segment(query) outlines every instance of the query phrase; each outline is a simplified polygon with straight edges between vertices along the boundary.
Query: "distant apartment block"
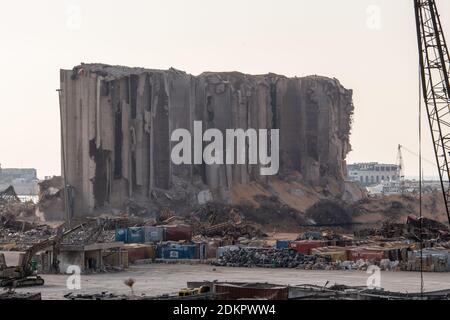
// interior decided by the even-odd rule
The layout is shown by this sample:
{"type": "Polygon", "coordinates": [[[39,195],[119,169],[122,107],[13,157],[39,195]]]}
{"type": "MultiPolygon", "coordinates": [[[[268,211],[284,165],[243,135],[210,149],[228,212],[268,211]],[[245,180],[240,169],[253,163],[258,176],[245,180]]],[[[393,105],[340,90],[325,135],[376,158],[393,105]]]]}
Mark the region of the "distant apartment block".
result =
{"type": "Polygon", "coordinates": [[[16,193],[20,195],[38,195],[38,185],[37,170],[32,168],[24,168],[26,169],[18,168],[2,168],[0,164],[0,190],[5,189],[11,185],[15,188],[16,193]]]}
{"type": "Polygon", "coordinates": [[[382,182],[397,181],[399,178],[399,166],[394,164],[382,164],[375,162],[371,163],[360,163],[347,165],[348,178],[349,180],[358,182],[363,185],[366,186],[378,184],[382,182]]]}

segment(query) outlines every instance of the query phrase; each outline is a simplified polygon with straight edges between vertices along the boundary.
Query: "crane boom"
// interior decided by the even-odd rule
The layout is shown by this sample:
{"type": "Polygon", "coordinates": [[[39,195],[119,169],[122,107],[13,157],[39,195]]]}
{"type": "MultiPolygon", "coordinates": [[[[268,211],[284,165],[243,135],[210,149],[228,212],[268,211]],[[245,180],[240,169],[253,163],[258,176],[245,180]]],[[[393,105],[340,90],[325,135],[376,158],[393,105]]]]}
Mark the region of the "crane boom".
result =
{"type": "Polygon", "coordinates": [[[414,0],[420,62],[421,82],[424,101],[426,106],[430,129],[433,142],[436,159],[447,216],[450,224],[450,166],[449,162],[450,154],[450,83],[449,79],[450,63],[450,57],[443,31],[440,18],[436,4],[434,0],[414,0]]]}

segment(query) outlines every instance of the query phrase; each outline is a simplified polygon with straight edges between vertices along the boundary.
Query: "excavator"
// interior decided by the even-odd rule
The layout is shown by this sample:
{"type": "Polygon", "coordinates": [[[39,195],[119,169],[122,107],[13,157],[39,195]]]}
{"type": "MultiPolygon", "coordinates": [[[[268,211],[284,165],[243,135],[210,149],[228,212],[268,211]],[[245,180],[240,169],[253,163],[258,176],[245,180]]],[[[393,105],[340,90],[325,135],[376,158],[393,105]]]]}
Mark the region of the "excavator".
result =
{"type": "Polygon", "coordinates": [[[32,263],[33,257],[39,252],[48,248],[53,247],[53,254],[52,269],[55,273],[59,272],[57,256],[59,251],[59,247],[64,237],[84,226],[82,224],[64,233],[58,231],[56,235],[38,243],[33,245],[29,248],[26,251],[18,266],[7,267],[5,260],[4,255],[0,253],[0,287],[11,288],[35,286],[39,286],[44,284],[44,279],[38,275],[34,274],[32,263]]]}
{"type": "Polygon", "coordinates": [[[450,55],[442,27],[441,20],[435,0],[414,0],[414,5],[416,22],[420,69],[421,91],[426,108],[428,119],[440,181],[446,211],[449,223],[450,225],[450,165],[449,163],[450,153],[450,55]]]}

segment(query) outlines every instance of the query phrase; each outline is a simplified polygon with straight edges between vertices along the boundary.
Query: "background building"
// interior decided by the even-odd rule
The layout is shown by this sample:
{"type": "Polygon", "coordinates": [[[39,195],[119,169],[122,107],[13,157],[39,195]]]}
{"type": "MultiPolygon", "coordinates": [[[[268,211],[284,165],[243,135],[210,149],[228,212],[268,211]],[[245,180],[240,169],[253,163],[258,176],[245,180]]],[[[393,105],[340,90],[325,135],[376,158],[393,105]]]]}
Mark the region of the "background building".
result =
{"type": "Polygon", "coordinates": [[[12,185],[18,195],[38,195],[38,185],[37,170],[32,168],[2,168],[0,164],[0,190],[6,189],[8,187],[12,185]]]}
{"type": "Polygon", "coordinates": [[[375,185],[382,182],[397,181],[399,177],[399,173],[400,169],[398,165],[392,164],[382,164],[375,162],[371,163],[363,163],[351,164],[347,166],[348,175],[348,179],[352,181],[356,181],[365,186],[375,185]]]}

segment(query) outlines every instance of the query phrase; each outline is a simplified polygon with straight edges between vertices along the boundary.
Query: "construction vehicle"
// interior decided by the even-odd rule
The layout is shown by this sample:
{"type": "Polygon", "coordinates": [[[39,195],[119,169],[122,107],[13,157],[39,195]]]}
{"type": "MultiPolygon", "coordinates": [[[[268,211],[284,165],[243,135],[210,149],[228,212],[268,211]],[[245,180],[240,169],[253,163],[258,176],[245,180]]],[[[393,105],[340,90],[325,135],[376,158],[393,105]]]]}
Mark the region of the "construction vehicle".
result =
{"type": "Polygon", "coordinates": [[[198,288],[184,288],[179,291],[178,295],[179,297],[183,297],[199,295],[208,294],[206,293],[210,292],[210,288],[207,286],[202,286],[198,288]]]}
{"type": "Polygon", "coordinates": [[[434,149],[447,216],[450,224],[450,163],[449,163],[450,151],[450,56],[444,35],[440,18],[435,0],[414,0],[420,68],[421,85],[422,93],[426,108],[434,149]]]}
{"type": "Polygon", "coordinates": [[[25,253],[19,262],[19,266],[13,266],[9,267],[7,266],[3,255],[0,256],[0,287],[7,287],[11,288],[33,286],[39,286],[44,284],[44,279],[36,274],[35,273],[32,261],[33,257],[39,252],[53,246],[53,257],[52,268],[53,272],[57,273],[59,272],[57,256],[59,251],[59,247],[64,237],[77,230],[84,225],[80,225],[64,233],[58,232],[58,234],[38,243],[33,245],[25,251],[25,253]]]}

